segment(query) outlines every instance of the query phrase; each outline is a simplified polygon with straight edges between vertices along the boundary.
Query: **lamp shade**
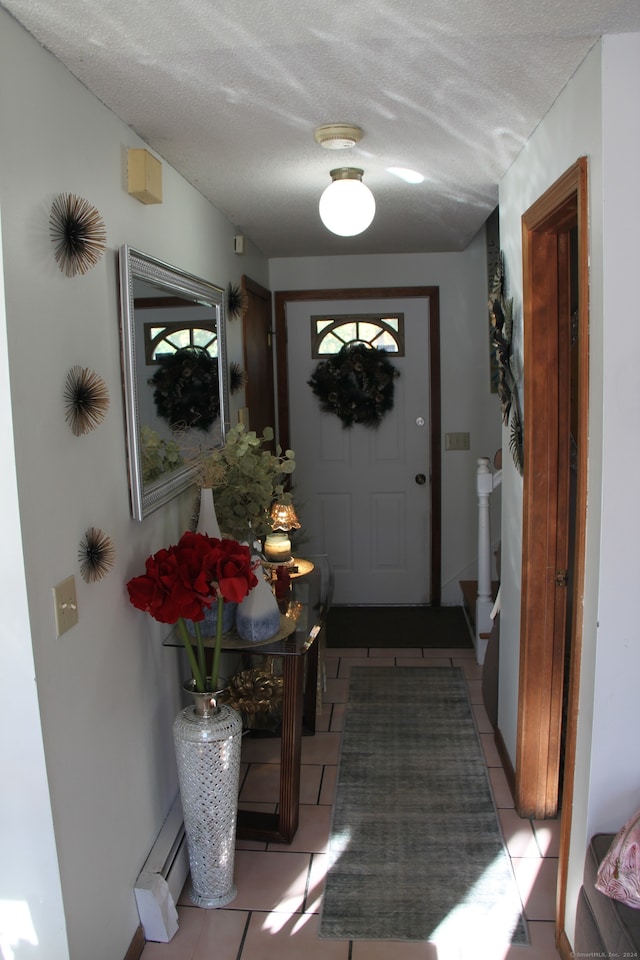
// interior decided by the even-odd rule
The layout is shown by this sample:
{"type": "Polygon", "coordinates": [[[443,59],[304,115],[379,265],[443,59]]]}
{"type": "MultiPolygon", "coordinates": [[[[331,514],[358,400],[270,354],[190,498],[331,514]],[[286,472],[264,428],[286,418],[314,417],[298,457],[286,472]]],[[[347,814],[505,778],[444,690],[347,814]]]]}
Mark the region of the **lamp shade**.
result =
{"type": "Polygon", "coordinates": [[[275,503],[271,510],[271,522],[273,530],[283,530],[288,531],[294,529],[299,529],[301,525],[296,514],[293,504],[281,504],[275,503]]]}
{"type": "Polygon", "coordinates": [[[375,200],[370,190],[362,181],[364,171],[358,168],[345,167],[331,170],[332,183],[324,190],[319,203],[319,211],[322,222],[332,232],[341,236],[355,236],[366,230],[373,220],[375,213],[375,200]]]}

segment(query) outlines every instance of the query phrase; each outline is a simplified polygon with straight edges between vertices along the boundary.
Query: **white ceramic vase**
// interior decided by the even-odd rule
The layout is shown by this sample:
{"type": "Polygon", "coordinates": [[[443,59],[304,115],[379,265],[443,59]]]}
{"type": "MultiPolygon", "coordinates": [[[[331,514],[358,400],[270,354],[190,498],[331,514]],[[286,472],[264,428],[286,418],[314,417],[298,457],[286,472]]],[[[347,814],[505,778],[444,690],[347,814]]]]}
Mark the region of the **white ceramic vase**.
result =
{"type": "Polygon", "coordinates": [[[216,514],[212,488],[200,488],[200,503],[199,514],[196,532],[201,534],[205,534],[213,538],[221,539],[221,533],[216,514]]]}
{"type": "Polygon", "coordinates": [[[257,585],[252,588],[244,599],[239,604],[236,613],[236,631],[242,639],[251,642],[257,642],[266,640],[279,632],[280,628],[280,613],[277,602],[270,584],[266,580],[262,566],[258,566],[255,571],[258,581],[257,585]]]}

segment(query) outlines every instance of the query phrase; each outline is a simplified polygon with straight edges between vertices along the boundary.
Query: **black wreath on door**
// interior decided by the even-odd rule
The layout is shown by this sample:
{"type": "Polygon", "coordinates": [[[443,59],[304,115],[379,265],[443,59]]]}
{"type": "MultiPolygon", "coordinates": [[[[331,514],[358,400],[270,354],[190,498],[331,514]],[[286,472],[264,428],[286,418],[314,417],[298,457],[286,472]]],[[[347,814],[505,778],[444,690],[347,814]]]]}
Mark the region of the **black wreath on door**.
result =
{"type": "Polygon", "coordinates": [[[394,401],[394,382],[400,373],[388,359],[386,352],[363,343],[353,343],[343,346],[336,356],[319,362],[308,384],[319,399],[321,408],[325,412],[332,413],[339,417],[345,428],[358,423],[370,428],[377,428],[386,413],[392,409],[394,401]]]}
{"type": "Polygon", "coordinates": [[[207,353],[203,348],[190,346],[180,349],[161,360],[155,373],[147,382],[155,388],[153,394],[158,416],[167,421],[173,429],[193,428],[206,432],[220,415],[220,403],[218,373],[218,360],[207,353]]]}

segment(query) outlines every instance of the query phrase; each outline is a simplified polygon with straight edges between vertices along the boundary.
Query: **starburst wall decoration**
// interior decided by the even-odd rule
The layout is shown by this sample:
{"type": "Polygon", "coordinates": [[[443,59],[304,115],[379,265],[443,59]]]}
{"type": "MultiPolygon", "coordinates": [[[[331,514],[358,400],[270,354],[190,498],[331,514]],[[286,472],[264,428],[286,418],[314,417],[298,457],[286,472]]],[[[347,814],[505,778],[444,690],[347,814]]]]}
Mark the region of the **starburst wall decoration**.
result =
{"type": "Polygon", "coordinates": [[[79,546],[78,558],[80,563],[80,572],[85,582],[90,583],[100,580],[112,569],[115,559],[115,551],[111,537],[98,528],[90,527],[86,532],[84,537],[79,546]]]}
{"type": "Polygon", "coordinates": [[[248,297],[241,287],[230,282],[227,289],[227,312],[230,319],[234,319],[239,317],[243,317],[248,308],[248,297]]]}
{"type": "Polygon", "coordinates": [[[55,256],[60,268],[69,278],[79,273],[84,274],[100,260],[106,245],[106,229],[102,218],[98,210],[83,198],[65,193],[56,197],[52,204],[50,216],[50,233],[55,246],[55,256]]]}
{"type": "Polygon", "coordinates": [[[245,387],[248,382],[248,374],[240,366],[237,362],[231,362],[229,368],[229,389],[232,394],[245,387]]]}
{"type": "Polygon", "coordinates": [[[79,436],[96,428],[104,419],[109,407],[109,394],[108,389],[104,381],[95,371],[76,365],[67,374],[64,391],[65,409],[65,420],[70,426],[74,435],[79,436]]]}

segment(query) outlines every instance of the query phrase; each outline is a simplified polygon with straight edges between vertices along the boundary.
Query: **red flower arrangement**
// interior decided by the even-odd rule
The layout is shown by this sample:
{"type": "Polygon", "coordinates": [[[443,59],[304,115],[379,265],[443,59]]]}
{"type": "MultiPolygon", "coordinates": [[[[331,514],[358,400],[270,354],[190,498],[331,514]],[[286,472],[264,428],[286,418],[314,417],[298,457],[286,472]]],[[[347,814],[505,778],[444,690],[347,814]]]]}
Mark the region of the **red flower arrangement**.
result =
{"type": "Polygon", "coordinates": [[[157,621],[176,625],[188,656],[196,691],[217,691],[222,631],[223,608],[225,601],[240,602],[258,582],[253,570],[254,566],[249,548],[233,540],[221,540],[197,533],[187,532],[182,535],[177,545],[162,549],[147,559],[145,574],[131,579],[127,584],[130,600],[134,607],[148,613],[157,621]],[[207,675],[200,623],[204,618],[205,612],[217,599],[218,607],[217,632],[211,676],[207,675]],[[195,652],[184,620],[194,621],[197,649],[195,652]]]}

